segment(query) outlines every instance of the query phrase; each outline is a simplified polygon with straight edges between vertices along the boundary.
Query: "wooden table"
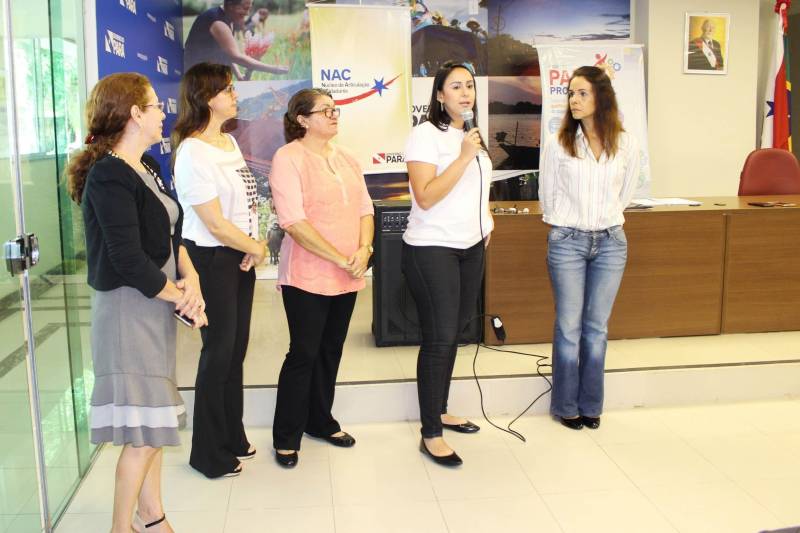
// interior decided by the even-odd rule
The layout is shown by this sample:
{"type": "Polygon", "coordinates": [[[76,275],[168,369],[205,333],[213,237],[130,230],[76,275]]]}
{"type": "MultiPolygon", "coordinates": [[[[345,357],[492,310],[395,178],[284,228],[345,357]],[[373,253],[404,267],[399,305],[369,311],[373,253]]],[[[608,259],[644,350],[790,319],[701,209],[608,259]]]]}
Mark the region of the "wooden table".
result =
{"type": "MultiPolygon", "coordinates": [[[[663,206],[644,211],[627,211],[625,227],[629,245],[628,263],[609,326],[609,338],[630,338],[789,330],[800,330],[800,207],[764,208],[747,205],[752,201],[779,201],[800,203],[800,195],[767,197],[715,197],[697,198],[702,206],[663,206]]],[[[507,334],[506,343],[551,342],[554,314],[552,297],[546,263],[546,238],[548,227],[542,221],[538,202],[495,202],[491,207],[528,207],[530,214],[495,214],[495,229],[487,255],[485,294],[486,315],[501,315],[507,334]]],[[[487,318],[486,343],[497,343],[487,318]]]]}

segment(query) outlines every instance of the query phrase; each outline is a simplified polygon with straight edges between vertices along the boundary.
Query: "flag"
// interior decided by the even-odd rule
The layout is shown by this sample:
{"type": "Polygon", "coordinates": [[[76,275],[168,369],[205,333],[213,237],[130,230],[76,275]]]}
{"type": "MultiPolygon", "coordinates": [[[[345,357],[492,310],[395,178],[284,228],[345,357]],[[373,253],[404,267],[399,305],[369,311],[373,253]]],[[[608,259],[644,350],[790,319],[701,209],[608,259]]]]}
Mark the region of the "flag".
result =
{"type": "Polygon", "coordinates": [[[763,113],[764,118],[762,131],[761,148],[778,148],[792,151],[790,120],[790,110],[791,84],[789,74],[788,25],[787,13],[791,0],[776,0],[775,10],[776,40],[775,52],[769,74],[765,95],[765,105],[763,113]]]}

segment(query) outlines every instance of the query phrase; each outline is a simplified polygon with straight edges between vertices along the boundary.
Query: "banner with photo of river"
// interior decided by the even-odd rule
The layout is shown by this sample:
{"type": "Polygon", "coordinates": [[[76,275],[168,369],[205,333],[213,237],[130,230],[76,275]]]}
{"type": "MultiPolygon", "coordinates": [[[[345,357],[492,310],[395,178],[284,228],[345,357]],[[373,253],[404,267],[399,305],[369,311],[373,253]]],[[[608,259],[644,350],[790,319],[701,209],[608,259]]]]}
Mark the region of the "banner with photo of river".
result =
{"type": "Polygon", "coordinates": [[[489,147],[495,170],[538,170],[542,116],[542,88],[544,81],[541,76],[537,46],[546,43],[610,42],[630,41],[630,0],[596,0],[580,3],[580,8],[573,3],[548,0],[489,0],[488,5],[488,71],[489,147]]]}

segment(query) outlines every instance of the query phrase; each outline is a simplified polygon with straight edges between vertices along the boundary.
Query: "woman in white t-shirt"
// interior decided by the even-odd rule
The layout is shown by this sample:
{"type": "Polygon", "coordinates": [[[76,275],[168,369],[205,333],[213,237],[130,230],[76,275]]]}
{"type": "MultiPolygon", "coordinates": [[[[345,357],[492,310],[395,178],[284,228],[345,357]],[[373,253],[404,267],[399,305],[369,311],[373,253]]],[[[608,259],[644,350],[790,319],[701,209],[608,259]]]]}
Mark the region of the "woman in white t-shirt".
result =
{"type": "Polygon", "coordinates": [[[434,78],[427,120],[413,129],[406,148],[405,159],[408,167],[412,206],[403,240],[402,268],[417,305],[422,337],[417,366],[417,382],[422,426],[420,450],[440,465],[459,466],[463,460],[447,445],[442,436],[443,427],[466,434],[477,432],[480,427],[464,419],[448,414],[447,402],[458,342],[469,322],[481,319],[477,306],[484,265],[484,250],[494,225],[488,209],[491,162],[477,127],[465,132],[463,113],[471,113],[475,123],[477,115],[475,80],[471,70],[463,64],[448,62],[441,67],[434,78]]]}
{"type": "Polygon", "coordinates": [[[256,453],[246,437],[242,420],[243,402],[243,363],[248,344],[255,279],[254,266],[262,262],[266,252],[265,241],[259,240],[256,186],[255,178],[248,168],[235,139],[221,130],[222,124],[237,115],[237,96],[232,83],[232,73],[228,66],[200,62],[188,70],[181,81],[179,113],[172,136],[175,149],[174,176],[179,200],[185,212],[183,241],[198,272],[207,307],[208,325],[201,329],[202,345],[195,389],[191,466],[210,478],[236,475],[241,472],[241,460],[252,458],[256,453]]]}

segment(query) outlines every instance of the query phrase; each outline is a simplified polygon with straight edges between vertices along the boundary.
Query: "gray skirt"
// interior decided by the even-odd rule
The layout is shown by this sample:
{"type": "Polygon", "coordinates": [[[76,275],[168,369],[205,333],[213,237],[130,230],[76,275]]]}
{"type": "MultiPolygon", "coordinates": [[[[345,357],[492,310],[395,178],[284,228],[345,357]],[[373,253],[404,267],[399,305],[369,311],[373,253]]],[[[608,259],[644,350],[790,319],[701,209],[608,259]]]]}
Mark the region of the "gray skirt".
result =
{"type": "MultiPolygon", "coordinates": [[[[126,444],[155,447],[180,445],[179,429],[184,427],[186,415],[182,399],[177,389],[176,372],[176,320],[173,316],[174,304],[155,298],[147,298],[134,288],[124,286],[110,291],[96,291],[93,299],[91,341],[95,380],[91,401],[90,429],[92,443],[112,442],[116,445],[126,444]]],[[[175,258],[171,257],[162,270],[166,272],[175,272],[175,258]]]]}

